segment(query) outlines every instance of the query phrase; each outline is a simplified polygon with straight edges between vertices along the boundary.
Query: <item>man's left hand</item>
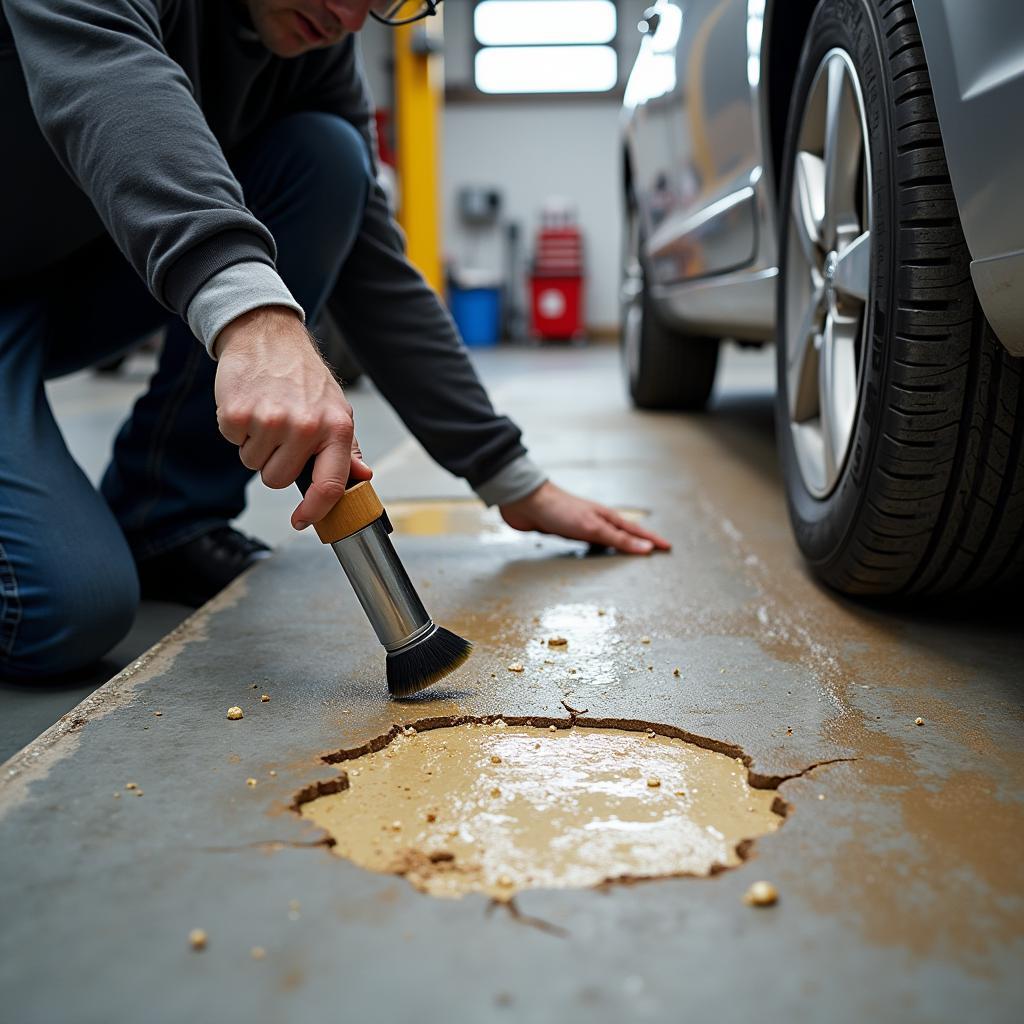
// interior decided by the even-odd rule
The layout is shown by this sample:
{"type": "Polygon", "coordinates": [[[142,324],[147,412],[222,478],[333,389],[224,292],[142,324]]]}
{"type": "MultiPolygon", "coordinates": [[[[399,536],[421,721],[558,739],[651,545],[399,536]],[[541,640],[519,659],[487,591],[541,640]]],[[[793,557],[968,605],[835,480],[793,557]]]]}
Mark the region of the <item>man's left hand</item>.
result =
{"type": "Polygon", "coordinates": [[[500,506],[501,516],[510,527],[523,531],[535,531],[608,547],[630,554],[649,554],[655,550],[670,550],[671,546],[667,540],[627,519],[613,510],[565,491],[548,481],[525,498],[500,506]]]}

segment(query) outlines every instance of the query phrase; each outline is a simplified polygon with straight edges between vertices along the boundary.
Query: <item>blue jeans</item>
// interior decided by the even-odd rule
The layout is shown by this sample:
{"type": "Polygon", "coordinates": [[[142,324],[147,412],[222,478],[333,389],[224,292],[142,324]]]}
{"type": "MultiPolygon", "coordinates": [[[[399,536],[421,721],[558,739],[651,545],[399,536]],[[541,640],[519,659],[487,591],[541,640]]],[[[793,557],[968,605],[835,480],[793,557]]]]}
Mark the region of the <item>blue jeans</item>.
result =
{"type": "MultiPolygon", "coordinates": [[[[100,659],[130,628],[140,597],[135,561],[166,551],[236,517],[244,509],[246,485],[252,475],[217,428],[213,388],[216,367],[184,322],[159,305],[106,236],[54,269],[45,284],[0,305],[0,678],[38,678],[70,672],[100,659]],[[157,371],[116,438],[112,460],[98,493],[69,454],[48,403],[42,382],[111,358],[163,326],[168,327],[157,371]]],[[[366,142],[350,124],[331,114],[307,112],[285,116],[229,158],[251,210],[272,231],[278,247],[277,269],[313,324],[360,230],[372,179],[366,142]]]]}

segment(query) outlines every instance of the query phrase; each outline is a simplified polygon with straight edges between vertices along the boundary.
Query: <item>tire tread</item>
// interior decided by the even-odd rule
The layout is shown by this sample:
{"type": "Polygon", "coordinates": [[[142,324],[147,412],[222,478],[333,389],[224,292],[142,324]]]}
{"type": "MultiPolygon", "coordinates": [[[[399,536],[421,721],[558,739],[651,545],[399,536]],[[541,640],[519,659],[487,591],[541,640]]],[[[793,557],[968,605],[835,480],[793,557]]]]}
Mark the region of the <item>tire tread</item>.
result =
{"type": "Polygon", "coordinates": [[[892,354],[875,464],[864,486],[867,494],[848,541],[836,562],[822,571],[829,582],[852,594],[936,595],[1006,583],[1024,571],[1024,361],[1010,356],[994,336],[981,311],[971,281],[968,255],[947,166],[919,32],[910,0],[880,3],[884,58],[890,70],[895,137],[897,253],[892,354]]]}

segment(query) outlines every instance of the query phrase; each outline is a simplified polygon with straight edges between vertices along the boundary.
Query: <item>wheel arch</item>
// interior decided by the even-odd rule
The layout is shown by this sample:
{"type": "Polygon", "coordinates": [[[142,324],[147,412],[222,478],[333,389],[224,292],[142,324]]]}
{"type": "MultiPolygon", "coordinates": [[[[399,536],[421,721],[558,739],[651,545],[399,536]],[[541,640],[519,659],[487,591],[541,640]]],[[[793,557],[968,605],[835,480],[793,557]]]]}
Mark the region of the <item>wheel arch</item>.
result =
{"type": "Polygon", "coordinates": [[[781,175],[782,154],[789,114],[791,96],[804,43],[811,20],[820,0],[773,0],[766,12],[765,41],[763,48],[765,68],[762,79],[766,86],[766,113],[767,119],[765,139],[767,161],[772,171],[773,198],[777,207],[781,175]]]}

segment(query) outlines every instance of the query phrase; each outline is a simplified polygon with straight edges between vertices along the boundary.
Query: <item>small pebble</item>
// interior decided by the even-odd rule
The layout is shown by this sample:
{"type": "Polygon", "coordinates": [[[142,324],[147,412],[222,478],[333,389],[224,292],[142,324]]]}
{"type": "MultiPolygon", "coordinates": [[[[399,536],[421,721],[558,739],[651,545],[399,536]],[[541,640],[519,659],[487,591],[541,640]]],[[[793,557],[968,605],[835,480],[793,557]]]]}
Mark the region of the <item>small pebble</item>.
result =
{"type": "Polygon", "coordinates": [[[272,777],[276,777],[277,773],[276,770],[270,770],[268,774],[272,777]]]}
{"type": "Polygon", "coordinates": [[[251,948],[250,953],[251,958],[255,960],[263,960],[266,955],[266,950],[262,947],[256,946],[251,948]]]}
{"type": "Polygon", "coordinates": [[[246,779],[246,785],[250,787],[255,787],[257,784],[257,779],[250,777],[246,779]]]}
{"type": "Polygon", "coordinates": [[[124,788],[127,790],[134,790],[138,789],[137,783],[132,782],[126,783],[124,788]]]}
{"type": "Polygon", "coordinates": [[[394,831],[401,831],[402,827],[402,823],[400,821],[396,820],[391,823],[391,829],[394,831]]]}
{"type": "Polygon", "coordinates": [[[262,694],[260,698],[261,702],[269,702],[270,700],[270,696],[266,694],[262,694]]]}
{"type": "Polygon", "coordinates": [[[119,792],[115,792],[112,796],[116,799],[120,799],[121,795],[119,792]]]}
{"type": "Polygon", "coordinates": [[[652,776],[647,779],[647,786],[651,788],[656,788],[660,787],[661,783],[660,779],[652,776]]]}
{"type": "Polygon", "coordinates": [[[563,647],[567,646],[568,642],[566,638],[559,636],[548,638],[548,646],[553,648],[558,647],[563,647]]]}
{"type": "Polygon", "coordinates": [[[556,732],[558,728],[554,725],[550,725],[549,727],[549,731],[552,732],[556,732]]]}
{"type": "Polygon", "coordinates": [[[163,713],[161,712],[163,711],[154,711],[153,714],[156,717],[161,717],[163,713]]]}
{"type": "Polygon", "coordinates": [[[191,948],[196,951],[200,951],[206,949],[208,942],[208,937],[206,931],[200,928],[196,928],[189,931],[188,940],[191,948]]]}
{"type": "Polygon", "coordinates": [[[496,755],[492,755],[490,759],[492,764],[502,764],[502,758],[498,755],[494,754],[496,755]]]}
{"type": "Polygon", "coordinates": [[[650,644],[652,639],[648,636],[644,636],[640,638],[640,644],[650,644]]]}
{"type": "Polygon", "coordinates": [[[513,662],[507,666],[508,671],[515,672],[519,673],[524,671],[524,667],[521,663],[517,662],[513,662]]]}
{"type": "Polygon", "coordinates": [[[606,615],[606,610],[602,608],[598,608],[596,613],[600,616],[602,616],[606,615]]]}
{"type": "Polygon", "coordinates": [[[760,880],[753,883],[748,889],[744,896],[744,902],[752,906],[770,906],[775,904],[779,898],[778,890],[771,882],[760,880]]]}
{"type": "Polygon", "coordinates": [[[924,722],[923,718],[919,717],[918,716],[915,720],[915,725],[919,726],[923,726],[924,722]]]}
{"type": "Polygon", "coordinates": [[[501,790],[497,787],[493,787],[490,791],[490,795],[493,799],[501,796],[501,790]]]}
{"type": "Polygon", "coordinates": [[[226,717],[230,720],[241,720],[244,716],[242,709],[237,706],[232,706],[227,711],[226,717]]]}
{"type": "Polygon", "coordinates": [[[436,814],[432,812],[428,812],[425,817],[426,822],[431,823],[436,822],[436,814]]]}
{"type": "Polygon", "coordinates": [[[134,792],[134,795],[140,797],[144,795],[144,793],[142,789],[137,788],[134,792]]]}
{"type": "Polygon", "coordinates": [[[508,875],[503,875],[498,878],[497,883],[500,886],[506,888],[510,887],[514,884],[512,879],[508,875]]]}
{"type": "Polygon", "coordinates": [[[673,670],[673,675],[677,678],[681,676],[681,671],[678,667],[673,670]]]}

